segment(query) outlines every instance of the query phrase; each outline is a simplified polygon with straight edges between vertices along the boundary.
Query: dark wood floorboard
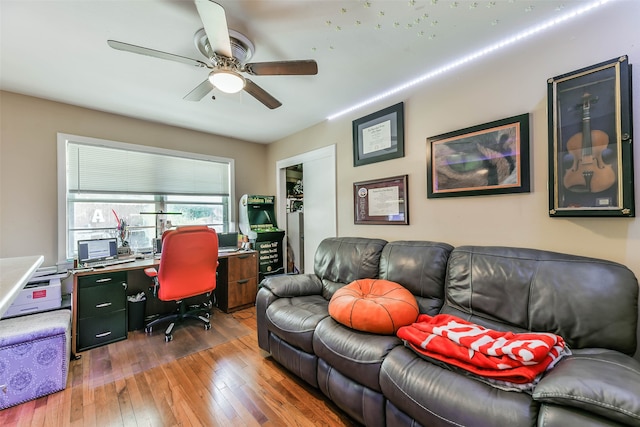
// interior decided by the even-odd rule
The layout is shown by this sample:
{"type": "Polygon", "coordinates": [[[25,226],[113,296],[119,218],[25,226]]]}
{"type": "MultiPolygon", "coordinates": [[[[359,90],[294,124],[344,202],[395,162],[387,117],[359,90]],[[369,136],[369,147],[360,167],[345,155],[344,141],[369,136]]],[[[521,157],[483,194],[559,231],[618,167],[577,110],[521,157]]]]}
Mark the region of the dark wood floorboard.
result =
{"type": "Polygon", "coordinates": [[[154,426],[358,426],[319,392],[288,372],[257,346],[255,306],[229,314],[214,310],[211,329],[207,332],[196,322],[188,322],[174,329],[174,341],[165,344],[162,327],[148,335],[141,331],[131,332],[128,339],[81,353],[81,358],[70,362],[67,388],[60,392],[0,411],[0,426],[154,426]]]}

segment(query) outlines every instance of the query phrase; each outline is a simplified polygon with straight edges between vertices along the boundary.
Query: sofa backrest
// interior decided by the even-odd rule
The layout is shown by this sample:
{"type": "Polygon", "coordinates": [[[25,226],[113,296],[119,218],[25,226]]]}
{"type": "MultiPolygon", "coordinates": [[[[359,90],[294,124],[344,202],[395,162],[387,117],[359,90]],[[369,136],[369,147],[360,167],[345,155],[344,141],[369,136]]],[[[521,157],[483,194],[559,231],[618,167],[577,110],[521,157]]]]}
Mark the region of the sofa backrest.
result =
{"type": "Polygon", "coordinates": [[[462,246],[454,249],[449,258],[445,288],[446,298],[441,312],[455,315],[493,329],[519,331],[550,332],[562,336],[571,348],[577,349],[593,347],[608,348],[632,355],[636,348],[636,332],[638,312],[638,282],[632,271],[623,265],[608,261],[532,249],[493,247],[462,246]]]}
{"type": "Polygon", "coordinates": [[[314,261],[314,272],[321,279],[323,286],[323,297],[327,299],[331,298],[337,289],[357,279],[366,278],[377,278],[381,253],[387,241],[380,239],[349,237],[336,237],[323,240],[316,251],[314,261]]]}
{"type": "Polygon", "coordinates": [[[444,286],[448,257],[454,247],[445,243],[425,241],[395,241],[387,244],[384,248],[381,256],[379,278],[399,283],[410,291],[416,298],[421,313],[436,315],[444,303],[444,286]]]}

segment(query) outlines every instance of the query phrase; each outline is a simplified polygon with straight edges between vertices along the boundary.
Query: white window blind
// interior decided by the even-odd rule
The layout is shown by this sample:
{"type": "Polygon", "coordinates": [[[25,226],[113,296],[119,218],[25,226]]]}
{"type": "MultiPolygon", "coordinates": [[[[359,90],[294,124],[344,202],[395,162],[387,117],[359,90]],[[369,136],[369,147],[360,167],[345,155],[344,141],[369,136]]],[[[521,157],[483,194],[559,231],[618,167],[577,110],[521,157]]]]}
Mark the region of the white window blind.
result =
{"type": "Polygon", "coordinates": [[[230,166],[228,162],[220,162],[147,152],[136,151],[70,142],[67,148],[67,165],[68,191],[72,193],[102,193],[179,194],[229,196],[230,186],[230,166]]]}

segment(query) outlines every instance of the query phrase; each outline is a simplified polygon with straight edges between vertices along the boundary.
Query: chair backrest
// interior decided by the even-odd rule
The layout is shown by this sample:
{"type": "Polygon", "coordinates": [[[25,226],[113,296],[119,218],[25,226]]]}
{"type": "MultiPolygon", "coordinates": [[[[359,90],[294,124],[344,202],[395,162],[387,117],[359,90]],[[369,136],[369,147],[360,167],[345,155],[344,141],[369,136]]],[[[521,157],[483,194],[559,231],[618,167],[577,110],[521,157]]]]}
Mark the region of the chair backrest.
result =
{"type": "Polygon", "coordinates": [[[163,233],[163,246],[158,273],[159,288],[158,293],[158,299],[166,301],[179,300],[213,291],[216,287],[216,271],[218,263],[218,241],[216,231],[204,226],[185,226],[163,233]]]}

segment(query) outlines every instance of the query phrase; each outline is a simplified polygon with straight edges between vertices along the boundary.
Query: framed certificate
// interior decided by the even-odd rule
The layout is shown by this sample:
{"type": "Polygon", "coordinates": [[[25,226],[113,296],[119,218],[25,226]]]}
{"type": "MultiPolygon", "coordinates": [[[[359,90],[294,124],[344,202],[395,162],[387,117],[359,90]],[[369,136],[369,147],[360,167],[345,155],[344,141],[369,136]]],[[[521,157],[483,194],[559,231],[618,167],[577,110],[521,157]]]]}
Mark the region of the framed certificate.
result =
{"type": "Polygon", "coordinates": [[[408,175],[403,175],[394,177],[358,182],[354,183],[354,220],[355,224],[392,224],[409,225],[408,206],[408,175]]]}
{"type": "Polygon", "coordinates": [[[361,118],[357,120],[353,121],[353,138],[354,166],[358,166],[382,161],[396,158],[400,158],[404,156],[404,146],[403,103],[397,104],[361,118]]]}

